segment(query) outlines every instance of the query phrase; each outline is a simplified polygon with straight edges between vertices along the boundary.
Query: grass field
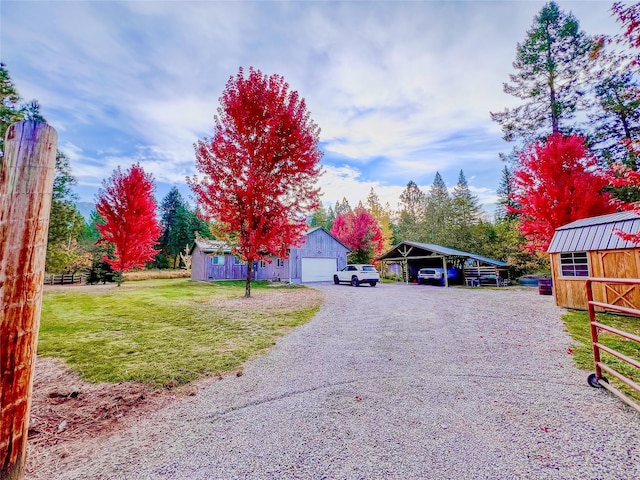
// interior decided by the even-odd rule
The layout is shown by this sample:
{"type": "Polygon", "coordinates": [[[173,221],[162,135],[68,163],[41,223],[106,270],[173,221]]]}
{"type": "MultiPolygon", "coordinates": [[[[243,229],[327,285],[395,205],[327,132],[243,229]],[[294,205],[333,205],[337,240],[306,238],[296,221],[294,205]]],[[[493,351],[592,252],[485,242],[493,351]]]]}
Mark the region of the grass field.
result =
{"type": "Polygon", "coordinates": [[[252,282],[252,298],[244,299],[244,282],[195,283],[187,279],[149,280],[124,284],[120,287],[78,287],[44,292],[38,351],[39,355],[64,359],[70,367],[90,382],[144,382],[154,387],[185,384],[204,375],[235,371],[248,359],[272,346],[278,337],[309,320],[317,311],[322,299],[320,292],[302,287],[273,287],[263,282],[252,282]]]}
{"type": "MultiPolygon", "coordinates": [[[[594,371],[594,364],[588,313],[583,311],[569,311],[563,318],[568,332],[577,343],[574,347],[574,359],[578,367],[587,370],[594,371]]],[[[603,344],[636,360],[640,360],[640,344],[609,333],[601,332],[598,340],[603,344]]],[[[640,318],[599,313],[597,318],[602,323],[633,334],[640,335],[640,318]]],[[[604,352],[600,352],[602,361],[624,375],[633,379],[636,383],[640,383],[640,371],[634,367],[604,352]]],[[[625,393],[640,402],[640,394],[615,379],[608,378],[609,381],[625,393]]]]}

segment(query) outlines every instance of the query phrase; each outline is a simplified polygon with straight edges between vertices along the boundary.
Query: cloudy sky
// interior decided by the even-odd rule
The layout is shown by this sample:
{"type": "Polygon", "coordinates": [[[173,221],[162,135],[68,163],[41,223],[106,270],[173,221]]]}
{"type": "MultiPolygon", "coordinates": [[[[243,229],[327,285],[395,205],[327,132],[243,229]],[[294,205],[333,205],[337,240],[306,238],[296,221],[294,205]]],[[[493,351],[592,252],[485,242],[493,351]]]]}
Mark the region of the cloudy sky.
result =
{"type": "MultiPolygon", "coordinates": [[[[325,204],[333,204],[345,195],[352,206],[365,199],[371,187],[395,209],[400,194],[411,179],[427,191],[437,170],[449,187],[455,186],[461,168],[487,211],[491,213],[503,166],[497,155],[512,148],[502,140],[499,126],[491,121],[488,113],[515,105],[514,99],[502,92],[502,82],[509,80],[517,42],[522,42],[544,2],[533,1],[289,2],[144,1],[132,2],[88,1],[1,1],[0,6],[0,60],[6,64],[23,100],[37,99],[47,120],[58,130],[60,148],[70,156],[80,201],[92,201],[101,183],[118,165],[125,169],[137,161],[156,178],[158,200],[175,184],[191,200],[184,176],[195,174],[193,142],[213,133],[213,118],[227,80],[241,68],[252,66],[267,74],[278,73],[305,98],[313,119],[321,127],[324,173],[319,183],[325,204]]],[[[563,10],[572,11],[588,34],[620,32],[610,12],[611,1],[558,1],[563,10]]]]}

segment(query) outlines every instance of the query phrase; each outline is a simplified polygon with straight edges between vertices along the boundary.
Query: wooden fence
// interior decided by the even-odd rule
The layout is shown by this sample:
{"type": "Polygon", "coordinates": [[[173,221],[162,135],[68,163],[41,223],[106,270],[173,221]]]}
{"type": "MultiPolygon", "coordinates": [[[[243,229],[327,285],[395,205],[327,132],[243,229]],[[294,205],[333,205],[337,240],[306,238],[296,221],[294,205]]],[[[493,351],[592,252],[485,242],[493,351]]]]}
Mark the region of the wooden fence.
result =
{"type": "Polygon", "coordinates": [[[79,283],[83,283],[85,280],[85,275],[80,273],[74,274],[45,274],[44,279],[44,285],[59,285],[79,283]]]}

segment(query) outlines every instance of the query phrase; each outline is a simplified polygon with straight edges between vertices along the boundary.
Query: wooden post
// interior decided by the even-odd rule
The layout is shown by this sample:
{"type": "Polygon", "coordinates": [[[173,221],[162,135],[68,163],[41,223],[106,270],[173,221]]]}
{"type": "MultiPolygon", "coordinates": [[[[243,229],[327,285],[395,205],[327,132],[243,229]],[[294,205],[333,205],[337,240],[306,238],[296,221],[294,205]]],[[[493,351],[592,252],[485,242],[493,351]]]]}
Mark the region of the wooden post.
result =
{"type": "Polygon", "coordinates": [[[15,480],[23,478],[26,452],[34,366],[41,309],[41,304],[47,241],[55,164],[57,133],[51,126],[41,122],[25,121],[10,126],[6,134],[4,158],[0,158],[0,480],[15,480]]]}

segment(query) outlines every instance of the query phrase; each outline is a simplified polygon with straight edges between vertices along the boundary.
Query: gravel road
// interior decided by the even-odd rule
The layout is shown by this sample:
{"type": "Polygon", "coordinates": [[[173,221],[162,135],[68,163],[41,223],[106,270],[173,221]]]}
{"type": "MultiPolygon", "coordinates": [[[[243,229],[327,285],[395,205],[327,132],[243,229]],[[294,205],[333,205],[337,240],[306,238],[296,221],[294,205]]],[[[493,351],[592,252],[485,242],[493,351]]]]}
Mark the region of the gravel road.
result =
{"type": "Polygon", "coordinates": [[[61,463],[59,471],[46,476],[52,479],[601,479],[640,479],[640,416],[605,391],[586,386],[587,372],[576,369],[567,350],[571,342],[561,323],[562,310],[554,306],[552,297],[538,295],[536,289],[466,289],[411,285],[341,286],[322,284],[313,286],[326,293],[326,301],[315,319],[280,340],[269,353],[247,364],[243,375],[214,382],[177,406],[149,415],[134,428],[112,436],[75,469],[61,463]]]}

